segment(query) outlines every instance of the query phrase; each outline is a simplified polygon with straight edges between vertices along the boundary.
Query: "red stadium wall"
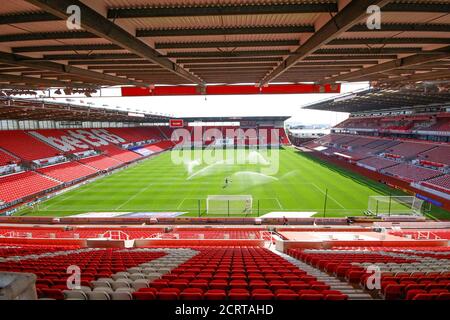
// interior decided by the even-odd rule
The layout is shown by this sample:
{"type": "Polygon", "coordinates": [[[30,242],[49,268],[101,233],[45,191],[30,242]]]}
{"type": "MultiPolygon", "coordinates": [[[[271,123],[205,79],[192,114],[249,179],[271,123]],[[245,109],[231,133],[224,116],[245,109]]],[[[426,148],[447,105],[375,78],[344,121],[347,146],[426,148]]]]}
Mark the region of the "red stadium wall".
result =
{"type": "Polygon", "coordinates": [[[146,239],[144,240],[135,240],[135,247],[140,247],[157,246],[161,247],[168,246],[174,246],[178,247],[181,246],[264,246],[264,240],[260,239],[198,239],[181,239],[183,240],[175,239],[146,239]]]}

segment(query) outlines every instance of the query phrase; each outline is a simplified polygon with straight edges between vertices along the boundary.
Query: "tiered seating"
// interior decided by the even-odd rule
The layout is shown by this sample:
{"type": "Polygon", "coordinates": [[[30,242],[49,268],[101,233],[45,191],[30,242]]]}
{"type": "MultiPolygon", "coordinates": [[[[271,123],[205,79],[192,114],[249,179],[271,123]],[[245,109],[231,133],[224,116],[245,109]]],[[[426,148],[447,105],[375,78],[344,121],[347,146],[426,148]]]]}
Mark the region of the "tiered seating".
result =
{"type": "Polygon", "coordinates": [[[450,131],[450,122],[448,119],[445,119],[438,121],[436,124],[426,129],[428,131],[450,131]]]}
{"type": "Polygon", "coordinates": [[[70,266],[75,265],[79,267],[81,271],[81,284],[84,294],[95,299],[99,295],[91,291],[92,281],[97,279],[111,276],[113,273],[122,272],[128,269],[164,256],[165,252],[154,252],[119,249],[81,249],[60,253],[56,252],[47,256],[42,256],[32,260],[6,261],[0,264],[0,271],[25,272],[35,273],[38,277],[36,284],[39,297],[43,298],[64,299],[64,290],[67,290],[67,277],[68,279],[67,268],[70,266]]]}
{"type": "MultiPolygon", "coordinates": [[[[388,232],[391,234],[396,236],[400,236],[415,239],[450,239],[450,231],[442,230],[425,230],[421,231],[394,231],[388,232]]],[[[442,258],[446,258],[450,259],[450,255],[448,255],[442,258]]]]}
{"type": "MultiPolygon", "coordinates": [[[[160,279],[153,280],[147,288],[143,288],[132,294],[137,299],[151,300],[155,299],[168,300],[226,300],[270,300],[274,299],[283,300],[344,300],[348,297],[335,290],[330,290],[329,286],[310,275],[276,254],[266,249],[259,247],[196,247],[195,250],[200,252],[186,262],[170,270],[170,273],[163,274],[160,279]]],[[[145,272],[145,267],[135,272],[145,272]]]]}
{"type": "Polygon", "coordinates": [[[439,191],[446,192],[448,193],[450,190],[450,175],[447,174],[442,176],[422,182],[421,185],[435,189],[439,191]]]}
{"type": "Polygon", "coordinates": [[[138,128],[130,127],[128,128],[108,128],[108,131],[113,133],[130,142],[134,142],[150,140],[151,139],[158,138],[158,135],[156,135],[150,130],[146,130],[150,128],[138,128]],[[149,131],[144,133],[142,129],[149,131]]]}
{"type": "Polygon", "coordinates": [[[418,155],[418,159],[422,161],[425,161],[433,163],[437,163],[446,165],[450,165],[450,147],[446,146],[441,146],[439,147],[438,147],[422,153],[418,155]]]}
{"type": "Polygon", "coordinates": [[[61,183],[49,179],[41,175],[34,172],[24,172],[3,177],[0,177],[0,200],[6,203],[21,199],[30,196],[34,195],[52,188],[57,187],[61,183]]]}
{"type": "Polygon", "coordinates": [[[32,160],[43,159],[53,157],[61,154],[61,152],[47,145],[23,131],[15,130],[10,131],[0,131],[0,148],[1,148],[10,152],[22,159],[30,161],[32,160]]]}
{"type": "Polygon", "coordinates": [[[436,146],[432,144],[423,143],[407,142],[403,142],[399,144],[384,150],[385,153],[388,153],[400,156],[401,157],[408,158],[416,156],[420,153],[433,148],[436,146]]]}
{"type": "Polygon", "coordinates": [[[289,254],[337,277],[346,280],[354,285],[360,285],[367,290],[372,289],[367,286],[367,279],[374,273],[365,270],[369,267],[378,267],[381,274],[381,288],[374,288],[372,293],[378,295],[387,300],[397,300],[401,299],[414,300],[450,300],[450,266],[447,259],[441,259],[441,255],[448,258],[450,249],[446,248],[389,248],[385,247],[353,248],[338,248],[325,250],[305,249],[292,249],[288,251],[289,254]]]}
{"type": "Polygon", "coordinates": [[[34,130],[29,133],[38,139],[44,139],[42,140],[48,139],[55,144],[48,143],[63,151],[70,153],[77,153],[82,152],[93,149],[94,147],[84,141],[77,139],[75,140],[66,130],[62,129],[58,130],[59,129],[45,129],[41,130],[34,130]],[[61,141],[65,141],[69,140],[73,141],[77,141],[77,143],[70,144],[69,148],[65,149],[61,144],[54,141],[53,140],[61,141]],[[79,147],[78,142],[81,146],[85,147],[79,147]]]}
{"type": "Polygon", "coordinates": [[[134,161],[140,158],[141,158],[141,156],[131,151],[125,150],[113,145],[107,145],[109,146],[104,146],[100,148],[103,152],[107,156],[122,162],[126,163],[134,161]]]}
{"type": "Polygon", "coordinates": [[[378,128],[380,125],[380,119],[382,118],[376,117],[368,118],[349,118],[334,127],[339,128],[378,128]]]}
{"type": "Polygon", "coordinates": [[[158,128],[162,134],[163,136],[163,138],[171,139],[172,131],[173,133],[173,128],[167,127],[158,127],[158,128]]]}
{"type": "Polygon", "coordinates": [[[36,227],[14,226],[4,226],[0,225],[0,237],[23,238],[54,238],[58,239],[63,238],[81,238],[79,239],[104,237],[111,238],[116,238],[117,231],[121,231],[130,239],[153,238],[164,231],[162,228],[136,228],[132,227],[128,228],[122,228],[106,227],[102,228],[88,227],[76,227],[69,230],[62,227],[36,227]]]}
{"type": "Polygon", "coordinates": [[[17,163],[21,161],[17,158],[1,150],[0,151],[0,167],[3,166],[10,164],[17,163]]]}
{"type": "Polygon", "coordinates": [[[252,230],[248,230],[225,228],[216,229],[194,228],[180,228],[174,230],[170,233],[166,233],[159,235],[163,238],[173,239],[177,238],[182,239],[199,239],[201,233],[204,239],[261,239],[261,229],[252,230]]]}
{"type": "MultiPolygon", "coordinates": [[[[77,249],[79,246],[70,246],[64,245],[66,246],[44,245],[31,245],[23,244],[19,245],[15,244],[7,244],[3,243],[0,247],[0,257],[4,258],[13,257],[20,257],[29,255],[33,255],[52,252],[77,249]]],[[[2,232],[0,231],[0,237],[2,232]]]]}
{"type": "Polygon", "coordinates": [[[420,167],[406,163],[401,163],[397,165],[390,167],[386,169],[383,169],[383,173],[391,175],[399,178],[404,180],[413,182],[426,180],[442,175],[442,172],[436,170],[428,169],[420,167]]]}
{"type": "Polygon", "coordinates": [[[146,145],[139,149],[144,149],[149,151],[149,153],[156,153],[167,150],[173,147],[174,145],[173,141],[165,140],[163,141],[162,141],[146,145]]]}
{"type": "Polygon", "coordinates": [[[120,161],[103,155],[99,155],[95,156],[81,159],[77,160],[82,163],[98,169],[101,170],[107,170],[121,166],[124,163],[120,161]]]}
{"type": "Polygon", "coordinates": [[[38,169],[37,171],[45,175],[49,176],[62,182],[70,182],[78,180],[96,174],[98,170],[86,166],[77,162],[66,162],[68,163],[59,164],[50,166],[43,168],[38,169]]]}
{"type": "Polygon", "coordinates": [[[398,162],[375,156],[358,161],[358,164],[360,164],[364,166],[372,168],[377,171],[381,169],[387,168],[398,164],[398,162]]]}

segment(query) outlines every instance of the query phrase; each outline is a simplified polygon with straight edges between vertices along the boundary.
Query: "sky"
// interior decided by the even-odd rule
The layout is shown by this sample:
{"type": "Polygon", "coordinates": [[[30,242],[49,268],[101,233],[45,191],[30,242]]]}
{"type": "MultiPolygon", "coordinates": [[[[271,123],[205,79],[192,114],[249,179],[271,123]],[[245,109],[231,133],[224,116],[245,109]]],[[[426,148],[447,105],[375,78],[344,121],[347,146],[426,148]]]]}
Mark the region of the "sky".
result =
{"type": "MultiPolygon", "coordinates": [[[[301,108],[310,103],[315,102],[337,96],[336,94],[325,94],[255,95],[204,96],[138,97],[117,97],[119,90],[112,88],[110,89],[102,89],[102,97],[82,98],[74,98],[69,102],[74,103],[88,104],[99,107],[127,109],[131,112],[142,111],[170,115],[176,117],[219,116],[291,116],[290,122],[305,124],[325,124],[334,125],[346,119],[349,114],[323,111],[305,110],[301,108]]],[[[342,84],[341,94],[369,87],[367,82],[349,83],[342,84]]],[[[52,100],[67,102],[65,98],[57,98],[52,100]]]]}

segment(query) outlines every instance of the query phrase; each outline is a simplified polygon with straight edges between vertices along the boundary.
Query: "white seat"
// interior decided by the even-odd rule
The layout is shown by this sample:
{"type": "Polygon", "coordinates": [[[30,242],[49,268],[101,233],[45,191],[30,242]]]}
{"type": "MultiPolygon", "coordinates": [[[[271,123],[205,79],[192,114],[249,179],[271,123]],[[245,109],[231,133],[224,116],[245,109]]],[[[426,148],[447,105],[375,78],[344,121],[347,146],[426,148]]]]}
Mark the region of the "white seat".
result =
{"type": "Polygon", "coordinates": [[[136,290],[134,288],[130,288],[124,287],[122,288],[118,288],[114,291],[117,292],[127,292],[132,293],[136,290]]]}
{"type": "Polygon", "coordinates": [[[119,280],[120,279],[128,279],[128,276],[127,275],[119,274],[115,274],[110,277],[115,281],[119,280]]]}
{"type": "Polygon", "coordinates": [[[95,287],[93,291],[97,292],[101,291],[99,292],[105,292],[109,294],[115,291],[111,288],[103,287],[95,287]]]}
{"type": "Polygon", "coordinates": [[[89,300],[110,300],[110,297],[108,293],[103,291],[91,291],[93,292],[88,292],[87,294],[89,298],[89,300]]]}
{"type": "Polygon", "coordinates": [[[111,287],[110,282],[101,280],[96,280],[91,282],[94,287],[104,287],[109,288],[111,287]]]}
{"type": "Polygon", "coordinates": [[[144,279],[137,279],[139,280],[135,280],[132,284],[132,286],[136,291],[140,289],[141,288],[147,288],[149,284],[149,281],[144,279]]]}
{"type": "Polygon", "coordinates": [[[132,300],[133,298],[131,293],[130,292],[122,291],[117,291],[110,294],[111,298],[111,300],[132,300]]]}
{"type": "Polygon", "coordinates": [[[135,281],[133,280],[141,279],[145,279],[145,274],[141,273],[133,273],[135,274],[131,274],[129,279],[135,281]]]}
{"type": "Polygon", "coordinates": [[[113,282],[112,285],[113,289],[116,290],[119,288],[131,288],[130,283],[120,280],[113,282]]]}
{"type": "Polygon", "coordinates": [[[127,269],[127,272],[131,274],[136,273],[142,273],[142,268],[140,267],[134,267],[127,269]]]}
{"type": "Polygon", "coordinates": [[[71,300],[87,300],[88,298],[86,294],[86,293],[81,290],[64,290],[63,293],[65,297],[66,300],[70,299],[71,300]]]}

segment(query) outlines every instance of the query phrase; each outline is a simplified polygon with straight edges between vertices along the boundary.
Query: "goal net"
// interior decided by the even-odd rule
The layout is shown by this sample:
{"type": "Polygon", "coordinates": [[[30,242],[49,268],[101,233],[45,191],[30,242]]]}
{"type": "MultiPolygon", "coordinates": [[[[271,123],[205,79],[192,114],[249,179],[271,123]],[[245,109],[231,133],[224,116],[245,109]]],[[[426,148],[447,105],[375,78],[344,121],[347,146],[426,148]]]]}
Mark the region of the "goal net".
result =
{"type": "Polygon", "coordinates": [[[369,198],[367,214],[372,215],[422,215],[424,201],[413,196],[370,196],[369,198]]]}
{"type": "Polygon", "coordinates": [[[251,214],[252,212],[253,199],[251,195],[208,195],[206,203],[206,214],[251,214]]]}

